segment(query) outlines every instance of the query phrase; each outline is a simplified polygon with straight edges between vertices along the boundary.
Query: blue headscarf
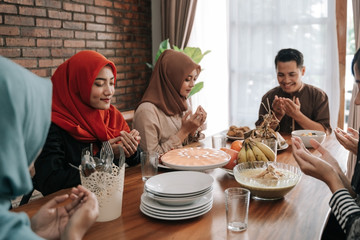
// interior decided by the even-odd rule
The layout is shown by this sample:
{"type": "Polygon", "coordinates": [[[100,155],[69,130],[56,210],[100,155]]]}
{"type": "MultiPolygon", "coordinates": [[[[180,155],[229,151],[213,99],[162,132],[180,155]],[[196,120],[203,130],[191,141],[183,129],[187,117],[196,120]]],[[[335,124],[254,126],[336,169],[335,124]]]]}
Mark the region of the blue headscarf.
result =
{"type": "MultiPolygon", "coordinates": [[[[18,231],[22,230],[25,235],[32,231],[27,225],[29,224],[25,214],[21,215],[9,212],[10,200],[18,196],[28,193],[33,188],[28,166],[34,161],[45,142],[50,125],[51,119],[51,108],[52,86],[51,81],[37,76],[26,69],[7,59],[0,56],[0,164],[0,240],[10,236],[14,239],[19,239],[14,236],[19,236],[18,231]]],[[[33,233],[27,236],[29,239],[33,233]]]]}

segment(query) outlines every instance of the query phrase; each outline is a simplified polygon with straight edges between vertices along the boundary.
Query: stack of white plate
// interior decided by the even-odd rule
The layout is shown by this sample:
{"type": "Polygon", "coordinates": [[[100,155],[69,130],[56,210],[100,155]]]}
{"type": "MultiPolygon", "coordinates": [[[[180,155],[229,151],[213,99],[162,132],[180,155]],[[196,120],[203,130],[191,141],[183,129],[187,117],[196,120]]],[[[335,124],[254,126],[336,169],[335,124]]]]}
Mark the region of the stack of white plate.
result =
{"type": "Polygon", "coordinates": [[[145,215],[159,219],[172,220],[178,220],[196,217],[204,214],[212,208],[213,197],[212,199],[212,188],[213,178],[207,174],[199,172],[187,171],[179,171],[177,172],[171,172],[157,175],[147,180],[144,186],[144,192],[141,197],[141,202],[140,209],[145,215]]]}

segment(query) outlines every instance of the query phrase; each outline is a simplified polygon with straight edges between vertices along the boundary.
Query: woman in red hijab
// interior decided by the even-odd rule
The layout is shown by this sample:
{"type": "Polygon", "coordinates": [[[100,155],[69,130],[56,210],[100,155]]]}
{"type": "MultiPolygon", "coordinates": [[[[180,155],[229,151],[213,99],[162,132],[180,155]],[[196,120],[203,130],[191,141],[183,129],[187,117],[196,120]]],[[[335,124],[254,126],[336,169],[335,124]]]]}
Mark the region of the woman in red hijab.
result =
{"type": "Polygon", "coordinates": [[[79,171],[73,167],[81,165],[81,154],[83,149],[93,147],[93,155],[98,155],[104,141],[110,141],[115,155],[114,159],[118,159],[121,146],[124,150],[126,157],[126,161],[130,166],[139,163],[138,144],[140,137],[138,131],[130,129],[122,115],[110,102],[115,91],[116,71],[115,65],[102,55],[94,51],[81,51],[66,61],[58,67],[51,79],[53,84],[52,122],[43,151],[35,163],[34,186],[45,195],[66,188],[76,186],[80,183],[79,171]]]}
{"type": "Polygon", "coordinates": [[[172,50],[167,50],[162,53],[157,61],[148,86],[140,103],[134,115],[133,126],[138,129],[142,140],[140,144],[142,149],[148,151],[155,151],[161,154],[175,148],[181,148],[182,146],[199,139],[199,131],[206,120],[207,114],[203,108],[199,106],[193,115],[188,109],[187,99],[202,68],[184,53],[172,50]]]}

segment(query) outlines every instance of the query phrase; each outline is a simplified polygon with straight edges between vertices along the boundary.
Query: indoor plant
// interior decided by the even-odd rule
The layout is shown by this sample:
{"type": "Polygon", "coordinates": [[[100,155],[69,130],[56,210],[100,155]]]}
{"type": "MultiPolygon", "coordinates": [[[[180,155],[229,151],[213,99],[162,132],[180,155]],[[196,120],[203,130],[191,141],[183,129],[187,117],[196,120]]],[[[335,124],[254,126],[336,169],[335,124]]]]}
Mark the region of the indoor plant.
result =
{"type": "MultiPolygon", "coordinates": [[[[189,56],[195,63],[199,64],[203,57],[211,51],[209,50],[208,50],[203,53],[201,52],[200,48],[190,47],[186,47],[183,49],[181,49],[174,45],[173,50],[182,52],[189,56]]],[[[154,65],[150,64],[151,63],[146,63],[149,68],[153,69],[155,65],[155,64],[162,52],[163,52],[168,49],[171,49],[170,43],[168,38],[160,43],[158,52],[157,52],[154,65]]],[[[204,82],[197,82],[191,91],[188,97],[188,98],[200,91],[203,87],[204,82]]]]}

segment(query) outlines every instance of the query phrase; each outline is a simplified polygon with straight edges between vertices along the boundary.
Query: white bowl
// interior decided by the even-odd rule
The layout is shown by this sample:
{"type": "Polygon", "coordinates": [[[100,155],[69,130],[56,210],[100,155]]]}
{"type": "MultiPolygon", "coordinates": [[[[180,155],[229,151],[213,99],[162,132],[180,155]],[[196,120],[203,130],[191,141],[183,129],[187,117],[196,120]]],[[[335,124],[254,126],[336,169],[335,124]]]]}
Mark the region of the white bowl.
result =
{"type": "Polygon", "coordinates": [[[299,168],[288,164],[277,162],[271,162],[255,161],[253,162],[247,162],[241,163],[235,166],[233,170],[236,181],[243,187],[249,189],[253,197],[257,199],[274,200],[282,198],[297,184],[300,179],[302,174],[299,168]],[[281,178],[277,179],[261,178],[257,177],[257,175],[267,169],[268,165],[272,165],[276,170],[284,174],[281,178]]]}
{"type": "Polygon", "coordinates": [[[312,148],[312,147],[309,141],[310,139],[314,139],[320,143],[320,144],[325,140],[326,134],[325,132],[313,130],[295,130],[297,131],[292,131],[291,135],[294,136],[300,137],[306,148],[312,148]]]}
{"type": "Polygon", "coordinates": [[[178,196],[191,195],[194,193],[198,193],[211,187],[214,181],[213,177],[205,173],[193,171],[175,171],[159,174],[152,177],[145,182],[145,188],[146,190],[156,194],[160,194],[168,196],[178,196]]]}
{"type": "Polygon", "coordinates": [[[185,205],[190,204],[196,201],[202,197],[212,192],[212,188],[209,188],[208,190],[197,195],[190,196],[186,197],[165,197],[156,195],[146,191],[145,192],[147,196],[162,204],[169,205],[179,206],[180,205],[185,205]]]}

